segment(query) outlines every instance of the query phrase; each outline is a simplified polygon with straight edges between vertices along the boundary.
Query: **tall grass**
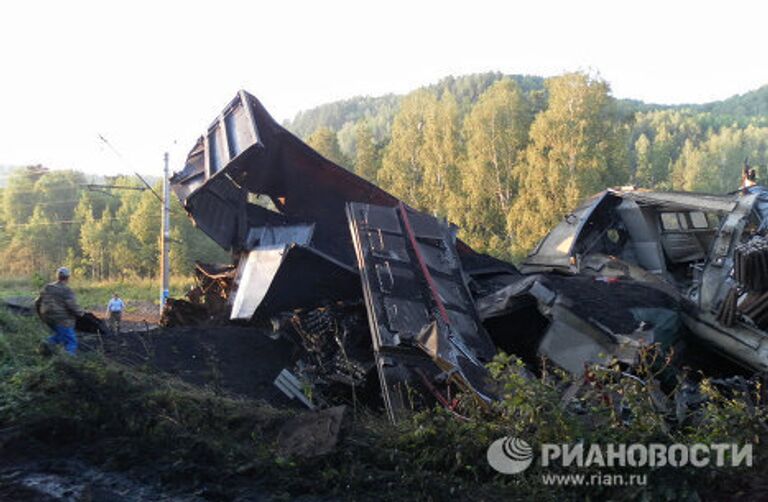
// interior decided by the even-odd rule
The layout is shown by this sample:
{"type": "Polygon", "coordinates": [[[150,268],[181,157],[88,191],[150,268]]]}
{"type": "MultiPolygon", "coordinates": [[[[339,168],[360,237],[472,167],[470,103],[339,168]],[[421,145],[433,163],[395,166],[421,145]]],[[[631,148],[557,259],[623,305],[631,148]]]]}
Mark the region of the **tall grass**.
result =
{"type": "MultiPolygon", "coordinates": [[[[117,292],[130,305],[130,301],[151,302],[159,305],[160,293],[160,279],[153,278],[118,279],[114,280],[93,282],[83,278],[73,277],[70,281],[70,285],[76,293],[79,303],[86,308],[106,306],[113,293],[117,292]]],[[[48,280],[38,277],[15,278],[11,277],[0,277],[0,299],[16,296],[34,297],[48,280]]],[[[173,276],[170,282],[170,297],[182,297],[194,284],[194,280],[188,276],[173,276]]]]}

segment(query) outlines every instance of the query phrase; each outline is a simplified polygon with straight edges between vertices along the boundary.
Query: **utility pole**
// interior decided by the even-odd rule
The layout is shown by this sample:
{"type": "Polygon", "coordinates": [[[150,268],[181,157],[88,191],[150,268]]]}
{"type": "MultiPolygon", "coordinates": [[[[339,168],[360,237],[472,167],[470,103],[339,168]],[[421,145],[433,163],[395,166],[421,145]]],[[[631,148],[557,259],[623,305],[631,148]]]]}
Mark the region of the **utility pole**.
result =
{"type": "MultiPolygon", "coordinates": [[[[161,256],[160,260],[161,276],[162,281],[160,299],[160,314],[162,314],[166,301],[169,297],[170,263],[170,197],[169,174],[169,156],[167,151],[164,156],[163,193],[162,199],[143,177],[137,172],[134,173],[137,177],[144,185],[144,187],[137,187],[121,185],[91,184],[84,185],[90,190],[102,191],[114,189],[141,190],[139,191],[149,190],[161,203],[162,208],[161,215],[161,256]]],[[[117,157],[124,161],[123,157],[115,147],[102,135],[98,134],[99,140],[109,147],[117,157]]]]}
{"type": "Polygon", "coordinates": [[[170,263],[170,198],[169,175],[169,160],[167,151],[164,156],[163,194],[162,209],[161,242],[161,268],[162,286],[160,300],[160,314],[162,312],[169,295],[170,263]]]}

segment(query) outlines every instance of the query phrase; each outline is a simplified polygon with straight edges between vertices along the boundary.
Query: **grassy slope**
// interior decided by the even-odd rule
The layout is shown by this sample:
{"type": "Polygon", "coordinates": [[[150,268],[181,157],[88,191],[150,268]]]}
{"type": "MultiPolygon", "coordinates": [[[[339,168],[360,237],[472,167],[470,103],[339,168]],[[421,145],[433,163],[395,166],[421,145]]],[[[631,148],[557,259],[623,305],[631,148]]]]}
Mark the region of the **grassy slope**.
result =
{"type": "MultiPolygon", "coordinates": [[[[504,389],[504,399],[490,411],[481,412],[469,401],[463,411],[471,420],[461,421],[440,410],[425,412],[392,427],[379,416],[362,414],[353,421],[346,436],[335,452],[321,458],[300,461],[280,458],[274,453],[277,429],[284,419],[293,413],[255,401],[218,396],[145,369],[123,367],[94,352],[73,358],[60,355],[47,358],[38,354],[37,347],[46,332],[36,319],[15,317],[0,309],[0,431],[14,430],[19,441],[37,441],[51,455],[77,441],[83,455],[95,464],[118,470],[139,466],[148,467],[166,485],[190,493],[204,486],[212,498],[226,500],[254,486],[281,499],[309,493],[329,496],[388,500],[413,499],[579,499],[588,494],[596,497],[674,499],[699,495],[752,493],[766,473],[766,454],[758,443],[756,469],[657,469],[651,472],[649,488],[554,488],[541,485],[539,469],[529,469],[524,475],[502,476],[491,471],[484,458],[489,442],[506,434],[521,437],[534,444],[547,441],[626,442],[701,442],[764,441],[766,408],[747,409],[740,399],[723,396],[710,389],[706,416],[694,427],[670,427],[669,421],[652,406],[648,389],[634,380],[617,380],[615,371],[607,370],[595,375],[594,382],[579,399],[586,414],[565,410],[560,405],[561,387],[552,379],[528,381],[520,377],[512,361],[500,359],[492,369],[504,389]],[[631,418],[616,415],[615,401],[621,395],[632,411],[631,418]]],[[[17,453],[5,446],[3,457],[17,453]]]]}

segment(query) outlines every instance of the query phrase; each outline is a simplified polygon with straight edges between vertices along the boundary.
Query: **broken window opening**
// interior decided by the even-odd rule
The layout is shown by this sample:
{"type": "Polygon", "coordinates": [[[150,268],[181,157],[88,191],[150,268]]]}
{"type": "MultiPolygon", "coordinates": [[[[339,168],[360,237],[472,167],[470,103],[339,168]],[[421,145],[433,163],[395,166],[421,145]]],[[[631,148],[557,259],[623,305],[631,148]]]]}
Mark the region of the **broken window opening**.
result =
{"type": "Polygon", "coordinates": [[[667,271],[674,282],[681,291],[687,291],[694,287],[699,280],[710,249],[714,243],[720,219],[712,212],[680,210],[675,212],[669,211],[660,213],[659,218],[661,229],[661,242],[667,271]]]}
{"type": "Polygon", "coordinates": [[[703,212],[698,211],[689,213],[689,215],[691,222],[691,226],[695,229],[705,229],[709,228],[709,223],[706,216],[703,212]]]}
{"type": "Polygon", "coordinates": [[[552,322],[538,310],[537,300],[531,295],[526,294],[519,297],[516,308],[501,316],[486,319],[483,324],[498,349],[508,354],[514,354],[526,361],[539,361],[538,352],[538,345],[552,322]]]}
{"type": "Polygon", "coordinates": [[[263,208],[276,213],[282,214],[275,204],[272,198],[268,195],[251,192],[248,192],[247,197],[247,202],[249,203],[263,208]]]}
{"type": "Polygon", "coordinates": [[[677,213],[670,212],[660,213],[660,215],[662,226],[663,231],[675,231],[681,229],[677,213]]]}

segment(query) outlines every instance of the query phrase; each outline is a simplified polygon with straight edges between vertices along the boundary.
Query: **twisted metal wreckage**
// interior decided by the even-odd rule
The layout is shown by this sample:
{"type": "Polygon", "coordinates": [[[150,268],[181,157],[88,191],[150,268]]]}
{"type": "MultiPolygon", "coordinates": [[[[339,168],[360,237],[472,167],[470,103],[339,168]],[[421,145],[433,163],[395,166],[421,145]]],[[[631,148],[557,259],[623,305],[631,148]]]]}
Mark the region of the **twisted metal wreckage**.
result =
{"type": "Polygon", "coordinates": [[[576,377],[590,364],[616,359],[631,366],[644,345],[656,342],[667,348],[682,341],[704,342],[716,357],[729,359],[751,371],[768,370],[768,245],[761,235],[766,215],[766,195],[759,186],[750,193],[721,196],[606,189],[569,215],[531,253],[520,268],[476,252],[457,238],[455,226],[412,208],[390,194],[318,154],[272,119],[257,99],[241,90],[192,148],[183,170],[171,177],[172,187],[196,225],[234,257],[234,266],[197,265],[198,287],[189,294],[189,301],[171,301],[165,317],[167,322],[271,322],[275,335],[293,340],[301,351],[274,380],[284,392],[311,407],[322,406],[335,389],[350,390],[382,404],[393,421],[403,410],[437,401],[450,409],[455,405],[455,389],[468,390],[485,403],[496,397],[485,366],[499,350],[516,354],[534,368],[542,355],[576,377]]]}

